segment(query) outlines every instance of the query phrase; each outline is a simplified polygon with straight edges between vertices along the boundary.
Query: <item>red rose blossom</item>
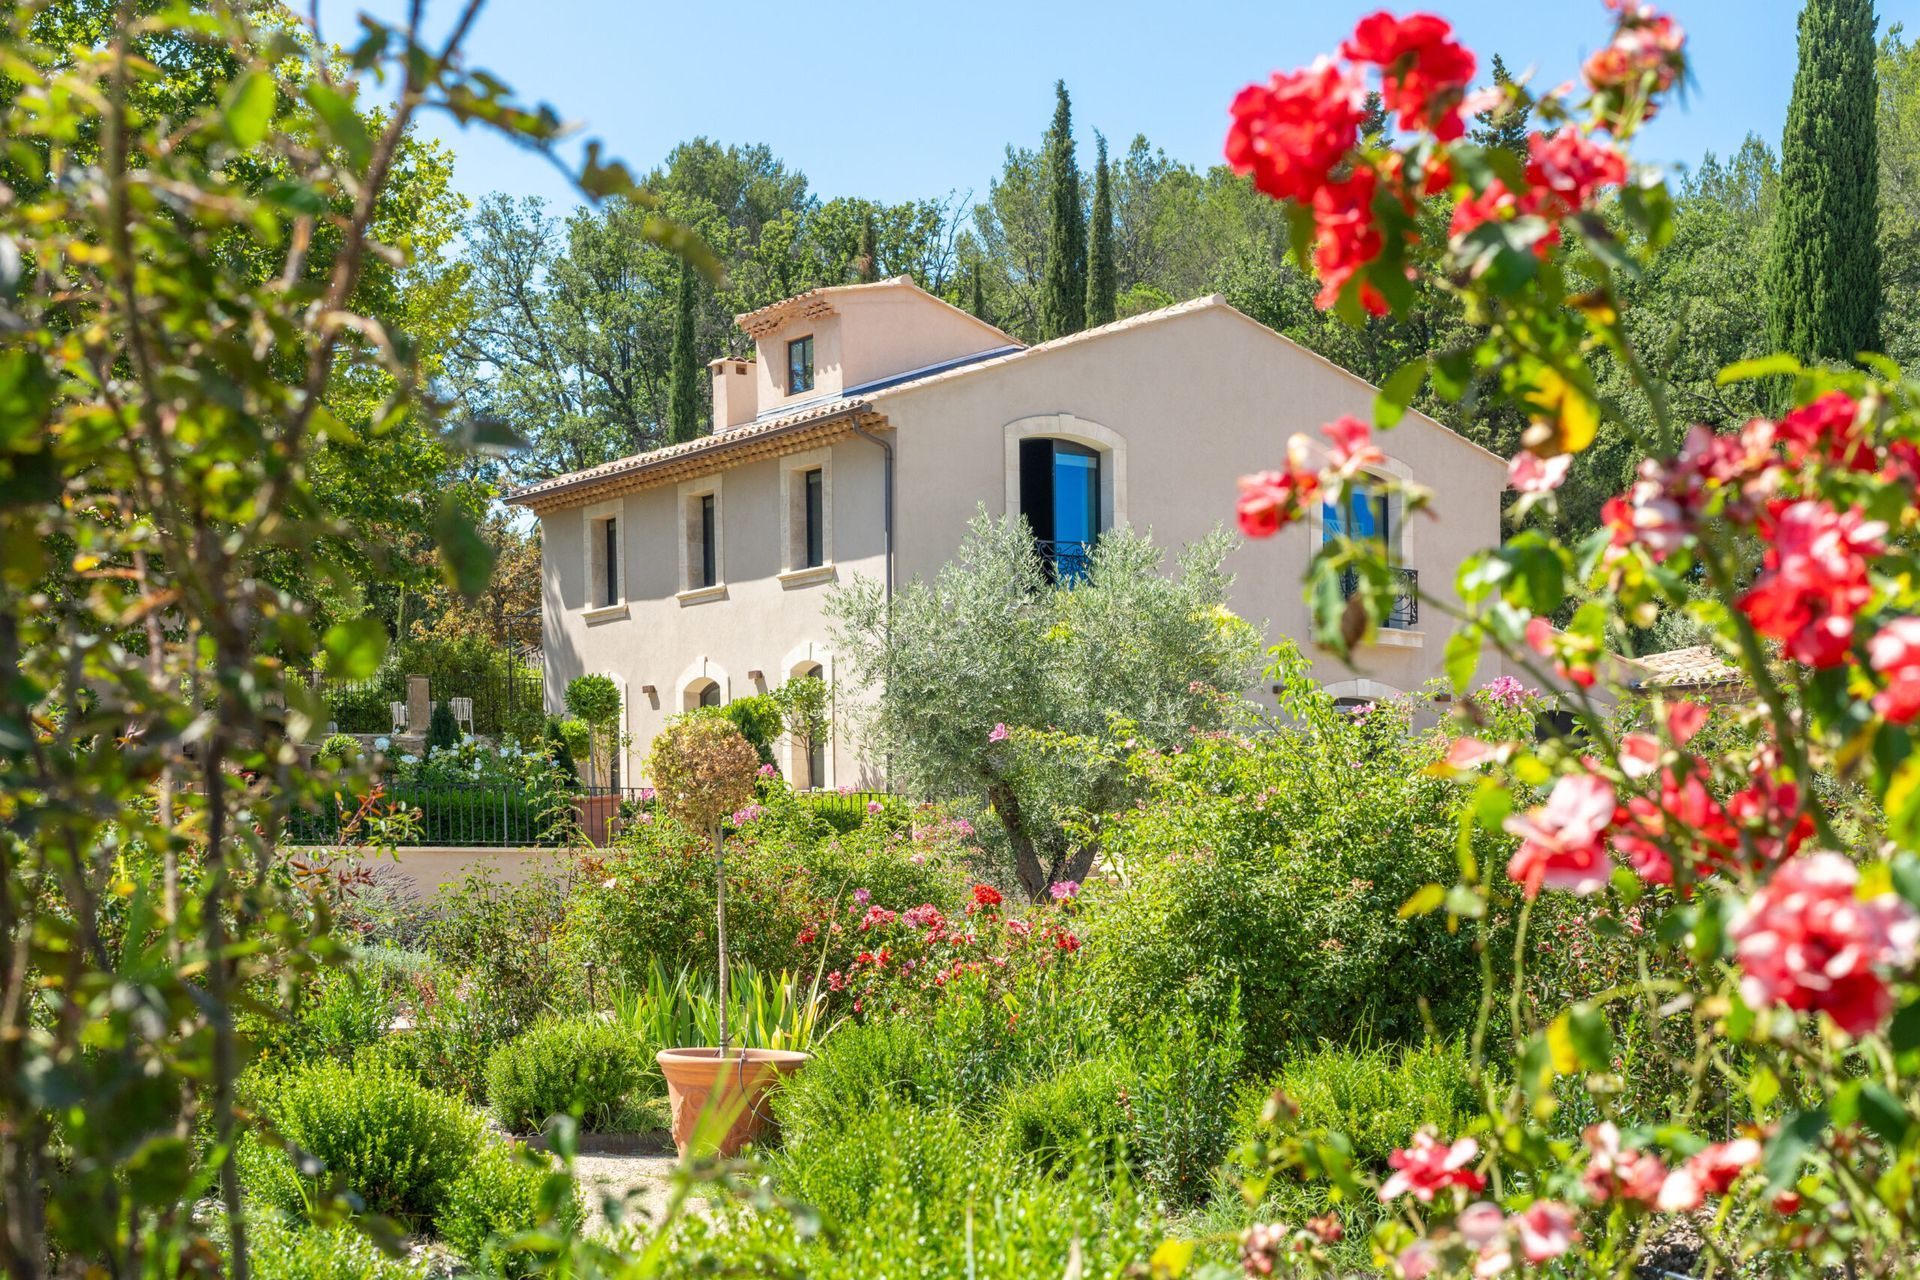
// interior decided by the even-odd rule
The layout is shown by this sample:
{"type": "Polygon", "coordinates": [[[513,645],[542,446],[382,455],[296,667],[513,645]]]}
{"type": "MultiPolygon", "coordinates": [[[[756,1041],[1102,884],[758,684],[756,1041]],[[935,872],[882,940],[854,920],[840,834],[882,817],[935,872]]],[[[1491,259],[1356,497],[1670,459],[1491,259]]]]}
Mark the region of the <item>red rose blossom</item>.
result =
{"type": "Polygon", "coordinates": [[[1787,861],[1747,904],[1730,929],[1740,970],[1742,997],[1756,1010],[1777,1005],[1800,1012],[1824,1011],[1843,1031],[1858,1038],[1879,1028],[1892,1010],[1893,998],[1885,974],[1912,964],[1920,937],[1920,917],[1898,896],[1885,892],[1865,901],[1856,895],[1860,876],[1853,864],[1839,854],[1822,852],[1787,861]]]}
{"type": "Polygon", "coordinates": [[[1557,781],[1545,805],[1505,820],[1505,829],[1523,840],[1508,864],[1508,876],[1524,885],[1527,898],[1535,897],[1543,885],[1585,896],[1605,886],[1610,868],[1604,837],[1617,809],[1614,788],[1603,778],[1590,774],[1570,774],[1557,781]]]}
{"type": "Polygon", "coordinates": [[[1403,129],[1424,129],[1443,142],[1460,138],[1466,132],[1459,103],[1478,66],[1474,54],[1452,38],[1452,28],[1442,17],[1419,12],[1402,19],[1382,10],[1362,19],[1340,52],[1354,61],[1373,64],[1381,68],[1384,106],[1398,113],[1403,129]]]}

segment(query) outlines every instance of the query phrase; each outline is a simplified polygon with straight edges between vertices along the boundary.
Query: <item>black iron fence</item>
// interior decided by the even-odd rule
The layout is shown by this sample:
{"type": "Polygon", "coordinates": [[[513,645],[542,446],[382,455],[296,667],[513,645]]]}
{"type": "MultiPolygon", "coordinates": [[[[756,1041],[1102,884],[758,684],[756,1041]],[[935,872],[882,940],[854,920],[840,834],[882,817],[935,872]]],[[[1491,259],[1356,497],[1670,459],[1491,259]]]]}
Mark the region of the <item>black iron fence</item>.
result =
{"type": "MultiPolygon", "coordinates": [[[[594,843],[602,843],[625,822],[637,815],[651,796],[640,788],[592,787],[565,789],[502,783],[388,783],[383,784],[377,807],[384,813],[410,815],[399,842],[410,847],[557,847],[584,835],[594,843]]],[[[295,812],[288,823],[289,842],[308,845],[354,844],[363,839],[360,798],[336,794],[312,809],[295,812]]]]}
{"type": "MultiPolygon", "coordinates": [[[[326,706],[327,721],[337,733],[386,734],[395,730],[394,704],[407,702],[409,674],[427,678],[430,702],[464,701],[470,714],[462,718],[461,727],[486,738],[513,737],[526,741],[538,735],[544,723],[544,673],[538,662],[504,651],[476,660],[467,654],[458,662],[424,661],[412,653],[366,680],[341,681],[313,671],[303,675],[326,706]]],[[[407,732],[426,733],[427,724],[408,724],[407,732]]]]}
{"type": "MultiPolygon", "coordinates": [[[[1419,619],[1418,573],[1414,569],[1391,567],[1388,572],[1396,589],[1390,605],[1383,616],[1381,625],[1389,629],[1404,630],[1416,627],[1419,619]]],[[[1360,590],[1359,576],[1356,570],[1349,569],[1342,574],[1341,584],[1344,597],[1350,598],[1360,590]]]]}
{"type": "MultiPolygon", "coordinates": [[[[384,815],[407,815],[398,843],[407,847],[555,847],[582,840],[591,845],[605,845],[652,803],[652,791],[643,787],[545,787],[503,783],[407,783],[388,780],[383,786],[375,807],[384,815]]],[[[353,845],[366,840],[360,796],[337,795],[289,817],[288,843],[303,845],[353,845]]],[[[906,803],[900,796],[871,791],[815,791],[798,793],[801,804],[844,833],[878,816],[904,814],[906,803]]]]}

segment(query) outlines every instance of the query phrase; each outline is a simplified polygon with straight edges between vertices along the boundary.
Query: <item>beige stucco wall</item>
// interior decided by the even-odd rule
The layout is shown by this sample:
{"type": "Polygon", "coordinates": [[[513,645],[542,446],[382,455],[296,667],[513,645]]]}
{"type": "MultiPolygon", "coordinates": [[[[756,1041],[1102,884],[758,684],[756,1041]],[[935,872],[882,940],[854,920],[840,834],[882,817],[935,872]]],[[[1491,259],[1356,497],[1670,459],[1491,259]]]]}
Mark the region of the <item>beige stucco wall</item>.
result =
{"type": "MultiPolygon", "coordinates": [[[[979,505],[998,516],[1009,508],[1011,437],[1023,431],[1072,435],[1109,451],[1103,471],[1108,507],[1173,551],[1232,519],[1238,476],[1279,463],[1286,439],[1347,413],[1370,416],[1372,388],[1222,306],[1132,326],[877,397],[897,449],[898,581],[930,577],[952,556],[979,505]]],[[[548,701],[558,710],[567,678],[586,671],[612,674],[626,692],[624,781],[635,781],[648,743],[665,718],[684,709],[689,681],[712,677],[728,700],[779,685],[801,661],[817,661],[839,679],[822,606],[831,583],[884,575],[882,452],[857,437],[828,447],[831,522],[830,570],[787,575],[787,507],[779,460],[753,462],[719,473],[723,591],[682,594],[679,527],[685,494],[704,482],[660,486],[600,506],[552,512],[543,518],[548,701]],[[617,513],[625,572],[624,605],[608,610],[588,608],[586,520],[617,513]]],[[[1276,639],[1290,635],[1315,659],[1315,673],[1338,693],[1369,697],[1416,690],[1442,673],[1445,614],[1424,604],[1418,632],[1392,632],[1357,653],[1354,668],[1312,648],[1301,583],[1319,533],[1316,519],[1235,551],[1233,608],[1276,639]]],[[[1429,421],[1412,417],[1379,438],[1393,470],[1434,490],[1434,516],[1416,516],[1402,543],[1402,560],[1427,592],[1452,601],[1455,571],[1466,554],[1498,542],[1504,462],[1429,421]]],[[[882,300],[869,358],[911,369],[951,356],[910,346],[882,300]]],[[[826,784],[865,787],[882,781],[845,734],[835,733],[826,784]]],[[[851,325],[834,337],[835,360],[852,360],[851,325]]],[[[976,329],[946,337],[986,341],[992,330],[976,329]]],[[[1501,672],[1491,657],[1478,672],[1482,681],[1501,672]]]]}
{"type": "MultiPolygon", "coordinates": [[[[1031,354],[989,373],[941,380],[888,397],[881,405],[899,430],[900,574],[927,577],[946,561],[979,503],[998,516],[1008,510],[1009,426],[1037,416],[1062,415],[1059,432],[1124,452],[1120,467],[1107,454],[1104,481],[1123,469],[1125,520],[1171,550],[1202,537],[1219,523],[1232,528],[1238,476],[1280,464],[1286,439],[1349,413],[1371,420],[1372,387],[1222,306],[1031,354]]],[[[1452,602],[1455,570],[1467,553],[1499,542],[1504,462],[1430,421],[1410,416],[1377,440],[1404,474],[1434,490],[1433,518],[1417,515],[1406,529],[1401,562],[1419,572],[1421,589],[1452,602]]],[[[1242,545],[1230,558],[1235,612],[1267,626],[1268,637],[1291,636],[1312,654],[1302,584],[1318,534],[1317,516],[1272,540],[1242,545]]],[[[1424,604],[1418,633],[1384,633],[1385,642],[1365,646],[1351,671],[1330,654],[1318,654],[1314,671],[1323,682],[1363,696],[1412,691],[1441,674],[1446,630],[1444,615],[1424,604]]],[[[1491,657],[1483,662],[1481,679],[1498,673],[1491,657]]]]}
{"type": "MultiPolygon", "coordinates": [[[[807,660],[821,663],[830,681],[838,674],[821,608],[830,586],[856,572],[878,578],[884,573],[882,454],[877,445],[855,438],[819,450],[828,472],[831,537],[828,568],[788,575],[781,459],[756,462],[723,472],[720,491],[721,591],[682,593],[679,522],[686,486],[665,485],[617,499],[619,542],[625,566],[625,607],[588,608],[586,520],[608,507],[569,508],[543,517],[543,620],[549,709],[562,708],[567,679],[590,671],[614,676],[625,696],[624,732],[631,738],[621,778],[630,784],[639,777],[647,745],[667,717],[682,710],[689,685],[705,678],[717,682],[726,701],[775,688],[807,660]]],[[[827,785],[865,787],[877,782],[838,734],[829,752],[827,785]]]]}

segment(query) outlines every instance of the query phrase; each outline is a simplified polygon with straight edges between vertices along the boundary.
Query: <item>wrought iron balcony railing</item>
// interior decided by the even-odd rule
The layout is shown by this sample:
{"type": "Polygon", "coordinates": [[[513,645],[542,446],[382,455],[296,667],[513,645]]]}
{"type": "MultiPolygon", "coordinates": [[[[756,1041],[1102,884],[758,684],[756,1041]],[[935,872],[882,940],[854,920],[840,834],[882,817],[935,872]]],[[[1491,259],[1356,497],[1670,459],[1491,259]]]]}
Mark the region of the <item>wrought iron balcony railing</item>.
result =
{"type": "Polygon", "coordinates": [[[1092,549],[1092,543],[1077,541],[1038,540],[1036,546],[1044,571],[1055,584],[1068,584],[1084,578],[1089,571],[1092,549]]]}
{"type": "MultiPolygon", "coordinates": [[[[1408,630],[1417,626],[1419,615],[1418,577],[1417,570],[1395,567],[1388,570],[1397,588],[1393,599],[1382,620],[1381,626],[1389,629],[1408,630]]],[[[1359,589],[1359,578],[1356,570],[1347,570],[1342,576],[1342,595],[1351,598],[1359,589]]]]}

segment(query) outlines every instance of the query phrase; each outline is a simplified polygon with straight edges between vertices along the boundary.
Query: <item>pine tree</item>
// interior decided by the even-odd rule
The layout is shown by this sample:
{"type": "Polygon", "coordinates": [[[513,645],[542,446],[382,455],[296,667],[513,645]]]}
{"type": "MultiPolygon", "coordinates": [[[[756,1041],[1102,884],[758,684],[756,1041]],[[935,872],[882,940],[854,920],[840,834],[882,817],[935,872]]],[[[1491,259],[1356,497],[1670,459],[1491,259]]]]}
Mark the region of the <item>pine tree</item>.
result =
{"type": "Polygon", "coordinates": [[[1360,135],[1369,145],[1376,145],[1382,142],[1388,134],[1390,122],[1382,94],[1378,90],[1368,91],[1364,101],[1364,115],[1360,128],[1360,135]]]}
{"type": "MultiPolygon", "coordinates": [[[[1501,147],[1523,158],[1529,154],[1530,107],[1504,103],[1502,107],[1481,112],[1476,115],[1477,126],[1472,130],[1472,141],[1483,147],[1501,147]]],[[[1492,63],[1492,75],[1495,87],[1505,92],[1513,83],[1512,77],[1501,56],[1495,53],[1492,63]]]]}
{"type": "Polygon", "coordinates": [[[1779,195],[1765,277],[1768,306],[1768,339],[1773,347],[1806,361],[1851,360],[1859,353],[1879,350],[1878,170],[1876,124],[1875,17],[1872,0],[1808,0],[1799,21],[1799,62],[1782,142],[1779,195]]]}
{"type": "Polygon", "coordinates": [[[701,436],[700,367],[696,346],[694,315],[695,309],[695,283],[690,269],[683,261],[679,270],[677,302],[669,369],[669,442],[677,443],[693,440],[701,436]]]}
{"type": "Polygon", "coordinates": [[[1114,229],[1106,141],[1097,133],[1097,163],[1091,220],[1088,229],[1086,323],[1090,326],[1106,325],[1115,319],[1117,303],[1117,285],[1113,243],[1114,229]]]}
{"type": "Polygon", "coordinates": [[[875,216],[872,209],[868,208],[863,219],[858,249],[853,265],[856,282],[871,283],[878,280],[877,233],[875,216]]]}
{"type": "Polygon", "coordinates": [[[1042,287],[1040,323],[1043,337],[1050,339],[1077,332],[1085,327],[1085,226],[1072,133],[1070,99],[1063,81],[1056,81],[1057,101],[1053,124],[1047,136],[1045,151],[1051,210],[1042,287]]]}

